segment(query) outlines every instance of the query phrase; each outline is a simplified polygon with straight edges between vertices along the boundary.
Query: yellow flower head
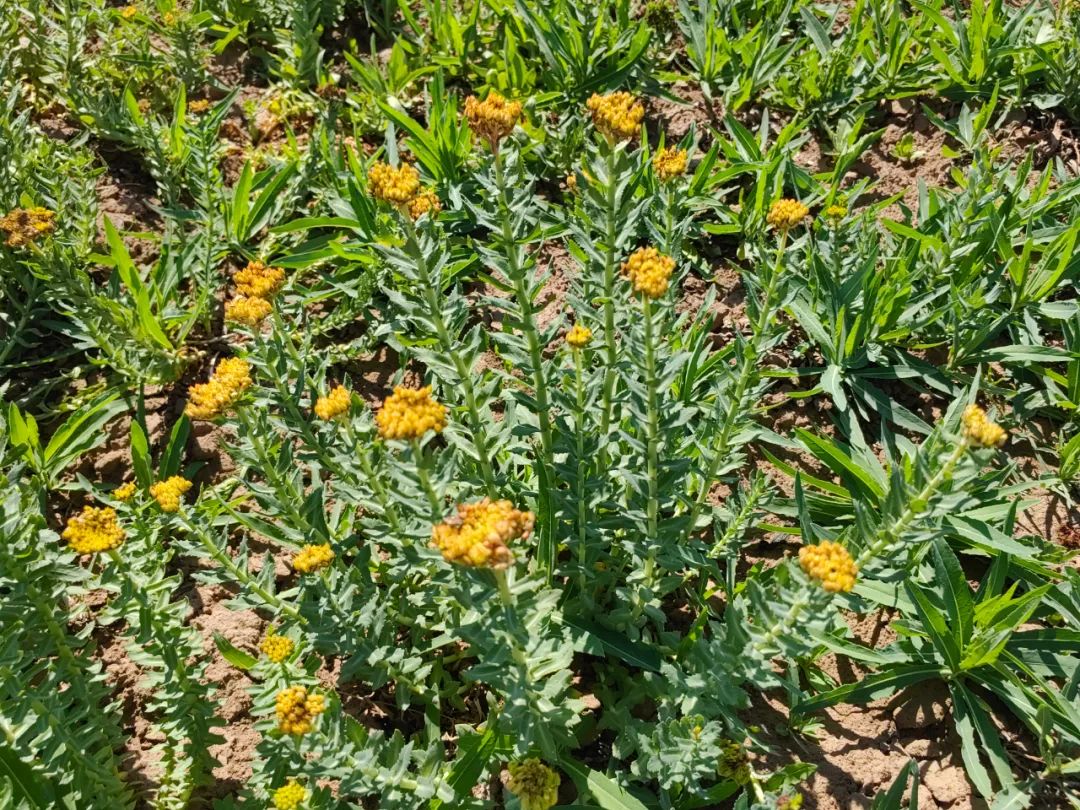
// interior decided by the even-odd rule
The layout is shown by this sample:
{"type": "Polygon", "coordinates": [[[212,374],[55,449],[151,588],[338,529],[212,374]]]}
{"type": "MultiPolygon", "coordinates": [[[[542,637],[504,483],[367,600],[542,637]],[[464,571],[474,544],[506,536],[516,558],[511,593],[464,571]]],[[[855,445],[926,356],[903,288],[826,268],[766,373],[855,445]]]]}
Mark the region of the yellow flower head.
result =
{"type": "Polygon", "coordinates": [[[809,213],[808,208],[799,201],[792,199],[782,199],[773,203],[767,215],[767,223],[777,229],[783,231],[792,229],[805,219],[809,213]]]}
{"type": "Polygon", "coordinates": [[[122,502],[127,502],[135,495],[137,488],[136,483],[132,481],[124,484],[114,490],[113,495],[114,498],[122,502]]]}
{"type": "Polygon", "coordinates": [[[292,561],[292,567],[299,573],[311,573],[329,565],[335,556],[329,544],[322,544],[318,545],[308,544],[295,554],[292,561]]]}
{"type": "Polygon", "coordinates": [[[266,298],[238,296],[226,302],[224,312],[226,320],[243,324],[252,327],[259,325],[272,312],[272,305],[266,298]]]}
{"type": "Polygon", "coordinates": [[[122,18],[126,20],[130,20],[136,16],[138,12],[137,6],[129,5],[120,9],[119,13],[122,18]]]}
{"type": "Polygon", "coordinates": [[[499,141],[511,133],[521,117],[522,109],[521,102],[509,101],[495,91],[491,91],[482,102],[474,96],[467,97],[465,105],[465,115],[471,129],[486,140],[493,150],[499,141]]]}
{"type": "Polygon", "coordinates": [[[587,102],[587,107],[591,113],[594,126],[610,141],[614,142],[631,139],[639,133],[644,114],[644,108],[634,96],[627,92],[621,91],[601,96],[594,93],[587,102]]]}
{"type": "Polygon", "coordinates": [[[674,259],[660,253],[654,246],[637,249],[620,268],[631,282],[635,293],[640,293],[652,299],[658,299],[666,293],[675,265],[674,259]]]}
{"type": "Polygon", "coordinates": [[[284,284],[285,272],[282,268],[268,266],[260,261],[250,261],[246,267],[234,274],[233,279],[238,291],[241,295],[253,298],[269,299],[275,296],[284,284]]]}
{"type": "Polygon", "coordinates": [[[338,385],[332,389],[328,395],[319,397],[314,405],[314,413],[319,419],[330,420],[347,412],[351,402],[351,394],[344,386],[338,385]]]}
{"type": "Polygon", "coordinates": [[[115,510],[108,507],[100,508],[85,506],[81,513],[69,519],[62,536],[73,550],[80,554],[88,554],[111,550],[119,547],[125,538],[125,533],[118,523],[115,510]]]}
{"type": "Polygon", "coordinates": [[[581,349],[587,346],[591,341],[593,337],[591,329],[580,324],[575,324],[568,332],[566,336],[566,341],[573,349],[581,349]]]}
{"type": "Polygon", "coordinates": [[[166,480],[158,482],[152,485],[150,489],[150,494],[157,502],[162,511],[168,513],[176,513],[179,509],[182,497],[192,486],[192,482],[180,476],[173,476],[166,480]]]}
{"type": "Polygon", "coordinates": [[[509,777],[506,782],[507,789],[517,797],[523,810],[548,810],[557,803],[560,778],[556,771],[536,758],[530,758],[520,762],[508,764],[509,777]]]}
{"type": "Polygon", "coordinates": [[[834,204],[827,207],[824,213],[826,219],[833,224],[835,224],[842,220],[847,214],[847,210],[844,206],[834,204]]]}
{"type": "Polygon", "coordinates": [[[210,109],[211,103],[209,99],[195,99],[188,102],[187,107],[188,111],[194,114],[201,114],[210,109]]]}
{"type": "Polygon", "coordinates": [[[565,179],[565,183],[568,191],[573,194],[577,194],[579,189],[578,186],[577,177],[575,172],[571,172],[565,179]]]}
{"type": "Polygon", "coordinates": [[[28,209],[18,208],[14,209],[0,219],[0,230],[7,234],[5,244],[9,247],[19,247],[35,241],[42,235],[55,231],[55,213],[43,207],[35,207],[28,209]]]}
{"type": "Polygon", "coordinates": [[[180,21],[180,15],[174,11],[166,11],[163,16],[163,21],[166,26],[174,26],[180,21]]]}
{"type": "Polygon", "coordinates": [[[270,632],[265,637],[261,643],[260,648],[270,661],[274,663],[280,663],[284,661],[292,654],[294,647],[294,642],[290,638],[270,632]]]}
{"type": "Polygon", "coordinates": [[[420,190],[420,181],[418,172],[412,165],[402,163],[397,169],[384,162],[379,162],[372,166],[368,175],[368,181],[369,191],[375,198],[394,205],[403,205],[410,202],[420,190]]]}
{"type": "Polygon", "coordinates": [[[408,213],[411,219],[415,221],[425,214],[430,214],[433,216],[441,210],[441,204],[439,199],[434,190],[427,189],[419,193],[408,202],[408,213]]]}
{"type": "Polygon", "coordinates": [[[283,690],[277,694],[275,709],[279,730],[284,734],[301,735],[312,731],[314,718],[325,712],[325,699],[319,694],[310,694],[304,686],[294,685],[283,690]]]}
{"type": "Polygon", "coordinates": [[[278,810],[295,810],[305,801],[307,794],[306,790],[300,785],[293,781],[291,781],[287,784],[274,790],[273,799],[274,807],[278,810]]]}
{"type": "Polygon", "coordinates": [[[975,446],[988,447],[1001,447],[1007,439],[1007,432],[997,424],[989,420],[985,411],[975,404],[971,404],[963,411],[962,420],[964,434],[975,446]]]}
{"type": "Polygon", "coordinates": [[[506,568],[512,563],[513,558],[507,544],[514,539],[528,539],[532,531],[535,519],[533,513],[516,509],[509,500],[492,501],[487,497],[475,503],[458,505],[456,514],[432,528],[432,542],[448,562],[477,567],[506,568]]]}
{"type": "Polygon", "coordinates": [[[858,570],[850,554],[844,546],[831,541],[824,541],[816,545],[805,545],[800,548],[799,557],[800,565],[805,573],[810,577],[821,582],[823,588],[829,593],[850,592],[854,587],[858,570]]]}
{"type": "Polygon", "coordinates": [[[684,174],[687,167],[687,151],[682,149],[670,149],[666,147],[661,147],[655,153],[652,161],[655,174],[660,181],[665,183],[684,174]]]}
{"type": "Polygon", "coordinates": [[[188,391],[188,403],[184,411],[189,418],[199,420],[211,420],[219,416],[238,400],[243,393],[252,383],[250,367],[246,361],[240,358],[228,358],[221,360],[208,382],[192,385],[188,391]]]}
{"type": "Polygon", "coordinates": [[[431,385],[418,389],[411,389],[404,386],[396,386],[392,395],[387,398],[376,416],[376,422],[379,434],[384,440],[407,440],[420,439],[429,431],[440,432],[444,429],[446,421],[446,408],[431,397],[431,385]]]}

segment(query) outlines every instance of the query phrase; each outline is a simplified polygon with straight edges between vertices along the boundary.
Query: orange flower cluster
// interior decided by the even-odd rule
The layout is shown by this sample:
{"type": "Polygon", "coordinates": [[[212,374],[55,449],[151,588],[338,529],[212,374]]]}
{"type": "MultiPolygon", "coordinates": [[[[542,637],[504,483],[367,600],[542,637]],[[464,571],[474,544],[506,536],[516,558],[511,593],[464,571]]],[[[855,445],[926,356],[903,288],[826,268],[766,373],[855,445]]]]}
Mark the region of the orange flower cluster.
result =
{"type": "Polygon", "coordinates": [[[310,695],[304,686],[295,685],[282,690],[276,697],[275,711],[279,730],[284,734],[301,735],[312,731],[314,718],[323,713],[326,709],[324,696],[314,694],[310,695]]]}
{"type": "Polygon", "coordinates": [[[325,567],[331,563],[335,555],[329,544],[322,544],[318,545],[308,544],[295,554],[292,561],[292,568],[301,573],[310,573],[325,567]]]}
{"type": "Polygon", "coordinates": [[[624,91],[603,95],[593,94],[587,102],[587,107],[591,113],[594,126],[610,141],[614,142],[631,139],[639,133],[644,116],[644,108],[634,96],[624,91]]]}
{"type": "Polygon", "coordinates": [[[446,421],[446,408],[431,397],[431,385],[418,389],[411,389],[404,386],[397,386],[391,396],[387,398],[376,416],[376,422],[379,434],[384,440],[409,440],[420,439],[429,431],[440,432],[444,429],[446,421]]]}
{"type": "Polygon", "coordinates": [[[415,221],[425,214],[437,214],[441,209],[441,202],[433,189],[425,189],[419,193],[408,202],[407,209],[410,218],[415,221]]]}
{"type": "Polygon", "coordinates": [[[670,149],[666,147],[661,147],[655,153],[652,161],[655,174],[660,181],[665,183],[685,173],[687,165],[687,151],[682,149],[670,149]]]}
{"type": "Polygon", "coordinates": [[[652,299],[658,299],[666,293],[675,265],[673,258],[660,253],[655,247],[647,247],[636,250],[621,267],[622,272],[629,278],[635,292],[652,299]]]}
{"type": "Polygon", "coordinates": [[[7,234],[5,244],[9,247],[19,247],[33,242],[42,235],[55,231],[55,213],[43,207],[35,207],[28,209],[18,208],[14,209],[0,219],[0,230],[7,234]]]}
{"type": "Polygon", "coordinates": [[[238,296],[226,302],[224,312],[226,320],[241,323],[251,327],[258,326],[272,311],[272,305],[267,299],[255,297],[238,296]]]}
{"type": "Polygon", "coordinates": [[[963,413],[962,418],[963,427],[965,436],[975,444],[982,447],[1001,447],[1007,439],[1007,432],[997,424],[989,420],[985,411],[979,406],[972,404],[967,407],[963,413]]]}
{"type": "Polygon", "coordinates": [[[233,279],[238,291],[241,295],[253,298],[272,299],[283,285],[285,280],[285,271],[281,268],[268,266],[260,261],[251,261],[241,270],[234,274],[233,279]]]}
{"type": "Polygon", "coordinates": [[[799,560],[803,571],[812,578],[821,582],[824,589],[829,593],[850,592],[854,587],[858,570],[850,554],[844,546],[831,541],[824,541],[817,545],[811,545],[800,547],[799,560]]]}
{"type": "Polygon", "coordinates": [[[509,541],[516,539],[529,539],[536,519],[532,512],[517,510],[509,500],[494,501],[485,498],[475,503],[458,505],[456,514],[432,528],[432,542],[448,562],[477,567],[506,568],[512,563],[513,558],[508,546],[509,541]]]}
{"type": "Polygon", "coordinates": [[[150,489],[150,494],[157,502],[162,511],[168,513],[174,513],[179,510],[182,496],[192,487],[192,482],[180,476],[173,476],[166,480],[158,482],[152,485],[150,489]]]}
{"type": "Polygon", "coordinates": [[[62,536],[73,550],[80,554],[88,554],[111,550],[120,546],[126,537],[123,529],[119,526],[115,510],[109,507],[97,508],[86,505],[81,513],[69,519],[62,536]]]}
{"type": "Polygon", "coordinates": [[[250,367],[246,361],[240,358],[226,358],[219,363],[208,383],[196,384],[190,387],[188,393],[188,403],[184,411],[191,419],[202,420],[211,420],[218,417],[234,404],[251,384],[250,367]]]}
{"type": "Polygon", "coordinates": [[[522,111],[521,102],[509,101],[497,92],[491,91],[483,101],[471,95],[466,99],[465,114],[471,129],[485,139],[494,151],[499,141],[510,134],[520,119],[522,111]]]}
{"type": "Polygon", "coordinates": [[[127,502],[134,496],[137,490],[137,486],[134,481],[123,484],[113,491],[113,497],[122,502],[127,502]]]}
{"type": "Polygon", "coordinates": [[[347,412],[351,402],[351,394],[344,386],[338,385],[332,389],[328,395],[319,397],[314,405],[314,412],[317,417],[324,420],[330,420],[347,412]]]}

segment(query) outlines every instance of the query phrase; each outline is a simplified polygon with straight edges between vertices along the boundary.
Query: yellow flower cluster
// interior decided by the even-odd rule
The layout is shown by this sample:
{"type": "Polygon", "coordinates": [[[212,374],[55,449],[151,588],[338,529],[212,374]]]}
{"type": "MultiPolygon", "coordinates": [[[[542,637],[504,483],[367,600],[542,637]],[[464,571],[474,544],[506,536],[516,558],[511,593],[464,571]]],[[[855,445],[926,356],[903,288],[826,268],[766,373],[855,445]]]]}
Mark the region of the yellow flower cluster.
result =
{"type": "Polygon", "coordinates": [[[85,506],[81,513],[69,519],[62,536],[73,550],[81,554],[88,554],[116,549],[124,541],[125,533],[118,523],[115,510],[108,507],[100,508],[85,506]]]}
{"type": "Polygon", "coordinates": [[[640,293],[652,299],[661,298],[667,290],[675,264],[673,259],[661,253],[654,247],[647,247],[636,250],[621,267],[622,272],[629,278],[635,293],[640,293]]]}
{"type": "Polygon", "coordinates": [[[409,203],[418,193],[420,189],[420,181],[418,172],[413,166],[404,163],[395,168],[384,162],[378,162],[369,170],[368,179],[369,190],[375,198],[394,205],[403,205],[409,203]]]}
{"type": "Polygon", "coordinates": [[[260,646],[261,651],[265,654],[270,661],[274,663],[281,663],[291,655],[294,648],[294,643],[290,638],[271,632],[265,636],[260,646]]]}
{"type": "Polygon", "coordinates": [[[573,194],[577,194],[579,190],[576,173],[572,172],[567,175],[565,182],[568,191],[573,194]]]}
{"type": "Polygon", "coordinates": [[[429,213],[433,215],[441,211],[441,202],[433,189],[427,189],[420,192],[407,203],[407,210],[410,218],[415,221],[425,214],[429,213]]]}
{"type": "Polygon", "coordinates": [[[329,565],[335,556],[329,544],[322,544],[318,545],[308,544],[295,554],[292,561],[292,568],[301,573],[310,573],[329,565]]]}
{"type": "Polygon", "coordinates": [[[313,719],[325,711],[325,701],[322,695],[310,694],[304,686],[295,685],[282,690],[276,697],[275,711],[279,730],[284,734],[302,735],[311,731],[313,726],[313,719]]]}
{"type": "Polygon", "coordinates": [[[825,218],[829,221],[834,224],[843,219],[847,214],[847,210],[844,206],[834,204],[827,207],[824,213],[825,218]]]}
{"type": "Polygon", "coordinates": [[[512,563],[512,556],[507,544],[514,539],[527,539],[531,534],[535,519],[533,513],[516,509],[509,500],[493,501],[487,497],[475,503],[458,505],[456,514],[432,528],[432,542],[448,562],[477,567],[506,568],[512,563]]]}
{"type": "Polygon", "coordinates": [[[997,424],[989,420],[984,409],[974,404],[970,404],[963,412],[962,419],[964,435],[976,445],[984,447],[1001,447],[1007,439],[1007,432],[997,424]]]}
{"type": "Polygon", "coordinates": [[[446,421],[446,408],[435,400],[431,395],[431,385],[418,389],[411,389],[404,386],[396,386],[392,395],[387,398],[376,416],[376,421],[379,434],[384,440],[408,440],[419,439],[429,431],[440,432],[444,429],[446,421]]]}
{"type": "Polygon", "coordinates": [[[566,341],[573,349],[580,349],[585,347],[591,342],[593,335],[591,329],[580,324],[575,324],[568,332],[566,336],[566,341]]]}
{"type": "Polygon", "coordinates": [[[219,416],[238,399],[251,384],[250,367],[246,361],[240,358],[226,358],[219,363],[209,381],[205,383],[192,385],[188,392],[188,403],[184,411],[189,418],[199,420],[211,420],[219,416]]]}
{"type": "Polygon", "coordinates": [[[268,266],[260,261],[250,261],[246,267],[234,274],[233,279],[239,293],[244,296],[255,298],[270,299],[281,289],[285,280],[285,271],[281,268],[268,266]]]}
{"type": "Polygon", "coordinates": [[[306,790],[296,782],[290,781],[289,783],[275,790],[273,797],[274,807],[278,810],[296,810],[306,799],[306,790]]]}
{"type": "Polygon", "coordinates": [[[241,323],[251,327],[257,326],[271,314],[272,306],[267,299],[256,297],[238,296],[226,302],[224,312],[226,320],[241,323]]]}
{"type": "Polygon", "coordinates": [[[0,219],[0,230],[7,234],[5,244],[9,247],[20,247],[34,241],[41,235],[53,232],[55,228],[55,213],[43,207],[36,207],[28,209],[16,208],[0,219]]]}
{"type": "Polygon", "coordinates": [[[497,92],[491,91],[483,101],[471,95],[465,101],[465,114],[471,129],[485,139],[494,150],[497,146],[499,141],[511,133],[521,117],[522,109],[521,102],[509,101],[497,92]]]}
{"type": "Polygon", "coordinates": [[[627,92],[620,91],[605,95],[593,94],[587,102],[587,107],[591,113],[594,126],[610,141],[628,140],[639,133],[644,114],[644,108],[634,96],[627,92]]]}
{"type": "Polygon", "coordinates": [[[530,758],[520,762],[508,764],[509,777],[506,783],[507,789],[517,797],[523,810],[548,810],[557,803],[560,778],[557,772],[536,758],[530,758]]]}
{"type": "Polygon", "coordinates": [[[824,589],[829,593],[850,592],[854,587],[858,570],[850,554],[844,546],[831,541],[824,541],[817,545],[808,545],[800,548],[799,559],[803,571],[812,578],[821,582],[824,589]]]}
{"type": "Polygon", "coordinates": [[[787,231],[796,226],[808,216],[809,212],[808,208],[799,201],[792,199],[782,199],[773,203],[767,215],[767,223],[781,231],[787,231]]]}
{"type": "Polygon", "coordinates": [[[119,13],[122,18],[126,20],[130,20],[136,16],[138,12],[137,6],[129,5],[120,9],[119,13]]]}
{"type": "Polygon", "coordinates": [[[163,512],[174,513],[179,510],[182,496],[192,487],[192,482],[180,476],[173,476],[166,480],[155,483],[150,488],[150,494],[157,502],[163,512]]]}
{"type": "Polygon", "coordinates": [[[652,161],[655,174],[661,182],[667,182],[684,174],[687,166],[687,151],[682,149],[670,149],[666,147],[661,147],[655,153],[652,161]]]}
{"type": "Polygon", "coordinates": [[[319,397],[314,405],[314,412],[317,417],[324,420],[330,420],[347,412],[351,402],[351,394],[344,386],[338,385],[332,389],[328,395],[319,397]]]}
{"type": "Polygon", "coordinates": [[[194,114],[201,114],[210,109],[211,103],[209,99],[195,99],[188,102],[187,107],[188,111],[194,114]]]}
{"type": "Polygon", "coordinates": [[[135,495],[137,488],[136,482],[128,482],[115,489],[113,493],[113,497],[122,502],[127,502],[135,495]]]}

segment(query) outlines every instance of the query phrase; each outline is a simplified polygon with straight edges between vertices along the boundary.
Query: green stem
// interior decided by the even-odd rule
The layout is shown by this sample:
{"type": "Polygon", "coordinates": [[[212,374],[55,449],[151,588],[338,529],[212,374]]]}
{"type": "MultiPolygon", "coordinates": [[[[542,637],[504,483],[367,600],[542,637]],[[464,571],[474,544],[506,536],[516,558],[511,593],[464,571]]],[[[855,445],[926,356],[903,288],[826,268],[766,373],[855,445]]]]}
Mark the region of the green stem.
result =
{"type": "Polygon", "coordinates": [[[434,521],[441,518],[443,510],[441,500],[432,486],[428,467],[431,459],[424,451],[418,439],[411,439],[414,460],[421,486],[427,497],[431,511],[431,516],[434,521]]]}
{"type": "Polygon", "coordinates": [[[573,354],[575,369],[575,399],[576,403],[575,426],[577,462],[577,473],[575,485],[577,498],[578,550],[578,559],[580,570],[580,584],[583,592],[585,587],[587,560],[587,532],[586,487],[587,463],[584,450],[585,428],[584,422],[585,404],[584,378],[581,349],[573,348],[573,354]]]}
{"type": "Polygon", "coordinates": [[[438,297],[441,291],[441,282],[437,286],[431,275],[427,261],[423,254],[414,225],[406,214],[402,218],[407,238],[406,249],[413,259],[420,278],[421,292],[428,307],[430,317],[436,328],[437,336],[444,352],[455,367],[465,399],[473,440],[479,461],[482,476],[487,494],[493,499],[498,496],[491,460],[490,444],[477,402],[476,392],[472,382],[471,371],[462,357],[449,333],[438,297]]]}
{"type": "Polygon", "coordinates": [[[351,421],[345,421],[345,430],[355,456],[358,460],[362,469],[391,528],[395,534],[401,534],[400,523],[394,503],[390,498],[380,476],[376,474],[366,448],[361,447],[356,437],[351,421]]]}
{"type": "Polygon", "coordinates": [[[898,540],[914,520],[925,511],[929,501],[945,481],[950,478],[957,464],[970,447],[970,440],[965,437],[958,443],[944,463],[914,498],[909,499],[904,510],[895,522],[880,529],[873,542],[860,554],[855,563],[860,570],[869,562],[883,553],[889,545],[898,540]]]}
{"type": "Polygon", "coordinates": [[[606,216],[605,257],[603,280],[604,338],[605,336],[606,365],[602,393],[601,422],[600,433],[602,437],[606,436],[610,427],[612,403],[616,379],[616,364],[617,360],[614,305],[616,238],[617,221],[616,210],[615,147],[608,143],[606,157],[606,216]]]}
{"type": "Polygon", "coordinates": [[[747,387],[758,371],[758,359],[761,343],[772,314],[773,299],[781,273],[788,232],[782,231],[773,268],[758,316],[753,325],[753,333],[741,361],[738,378],[726,412],[723,426],[701,486],[688,514],[688,521],[683,541],[692,534],[701,511],[704,506],[720,466],[728,454],[730,440],[739,416],[743,411],[742,403],[747,387]]]}
{"type": "Polygon", "coordinates": [[[275,595],[267,591],[254,580],[247,571],[238,566],[224,551],[219,548],[201,528],[197,528],[187,516],[182,514],[181,520],[188,532],[198,538],[200,542],[214,560],[229,572],[232,576],[255,594],[270,607],[285,614],[297,622],[306,623],[299,611],[284,602],[275,595]]]}
{"type": "Polygon", "coordinates": [[[647,588],[652,589],[656,555],[658,548],[658,466],[659,416],[657,404],[657,384],[654,339],[653,302],[646,294],[643,298],[646,385],[647,399],[646,468],[647,476],[647,502],[648,550],[645,565],[645,583],[647,588]]]}
{"type": "Polygon", "coordinates": [[[539,524],[538,563],[550,583],[554,571],[556,554],[554,513],[552,496],[554,487],[549,478],[554,468],[554,452],[549,400],[540,339],[535,322],[533,304],[525,271],[520,260],[519,247],[512,231],[510,206],[500,152],[496,150],[494,157],[496,184],[499,194],[501,233],[508,264],[507,271],[513,284],[521,316],[521,325],[527,341],[541,438],[542,458],[537,462],[538,484],[539,524]]]}

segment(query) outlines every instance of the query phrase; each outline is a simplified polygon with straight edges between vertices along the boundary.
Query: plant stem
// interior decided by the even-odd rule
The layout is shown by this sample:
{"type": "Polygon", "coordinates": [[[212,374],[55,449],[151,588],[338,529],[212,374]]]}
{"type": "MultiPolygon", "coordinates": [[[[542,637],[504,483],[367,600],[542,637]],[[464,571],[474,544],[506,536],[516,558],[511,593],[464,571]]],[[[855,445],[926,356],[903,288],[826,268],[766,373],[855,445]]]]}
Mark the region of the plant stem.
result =
{"type": "Polygon", "coordinates": [[[344,422],[346,434],[350,442],[353,451],[376,497],[392,530],[397,534],[401,534],[400,523],[395,506],[389,496],[382,482],[381,477],[376,474],[368,454],[367,448],[361,447],[356,437],[351,421],[347,420],[344,422]]]}
{"type": "Polygon", "coordinates": [[[610,426],[612,402],[616,378],[616,364],[617,360],[614,303],[616,239],[617,220],[616,215],[615,147],[610,142],[607,146],[606,161],[606,220],[605,257],[603,283],[604,332],[606,355],[606,364],[602,394],[600,436],[606,436],[610,426]]]}
{"type": "Polygon", "coordinates": [[[429,267],[419,242],[415,227],[407,215],[402,215],[406,236],[406,250],[413,259],[420,278],[421,291],[444,352],[454,365],[465,400],[473,439],[486,492],[493,499],[497,497],[495,478],[491,462],[490,444],[479,409],[470,369],[462,357],[449,333],[438,297],[442,290],[441,281],[432,279],[429,267]]]}
{"type": "Polygon", "coordinates": [[[513,283],[520,313],[522,327],[528,346],[541,440],[542,455],[536,466],[538,477],[538,500],[540,516],[539,526],[538,563],[549,583],[553,575],[556,555],[554,511],[552,497],[554,486],[549,477],[554,468],[553,440],[548,392],[540,339],[535,323],[533,305],[525,272],[519,257],[519,249],[512,228],[510,206],[500,152],[496,150],[494,157],[495,177],[499,195],[501,234],[507,259],[507,271],[513,283]]]}
{"type": "Polygon", "coordinates": [[[573,355],[575,370],[575,401],[576,405],[575,422],[577,465],[577,474],[575,484],[577,500],[578,556],[580,583],[581,590],[584,591],[586,578],[585,572],[587,564],[587,533],[586,488],[587,463],[584,452],[585,412],[585,400],[584,379],[581,349],[573,348],[573,355]]]}
{"type": "Polygon", "coordinates": [[[414,460],[421,486],[427,497],[431,511],[431,517],[435,520],[439,519],[443,512],[441,501],[431,484],[428,466],[430,461],[429,457],[424,451],[418,439],[411,439],[414,460]]]}
{"type": "Polygon", "coordinates": [[[777,249],[775,263],[767,285],[765,294],[758,316],[753,325],[753,333],[742,358],[734,392],[728,404],[723,426],[698,494],[691,506],[683,541],[692,533],[723,459],[727,457],[731,435],[742,409],[742,403],[747,387],[757,372],[760,345],[772,313],[772,300],[776,292],[777,282],[781,273],[788,232],[782,231],[777,249]]]}
{"type": "Polygon", "coordinates": [[[654,578],[655,560],[658,548],[658,471],[659,416],[657,404],[657,384],[654,339],[653,300],[644,294],[643,304],[645,355],[645,368],[647,400],[646,466],[647,478],[647,504],[648,548],[644,571],[646,587],[651,590],[654,578]]]}

